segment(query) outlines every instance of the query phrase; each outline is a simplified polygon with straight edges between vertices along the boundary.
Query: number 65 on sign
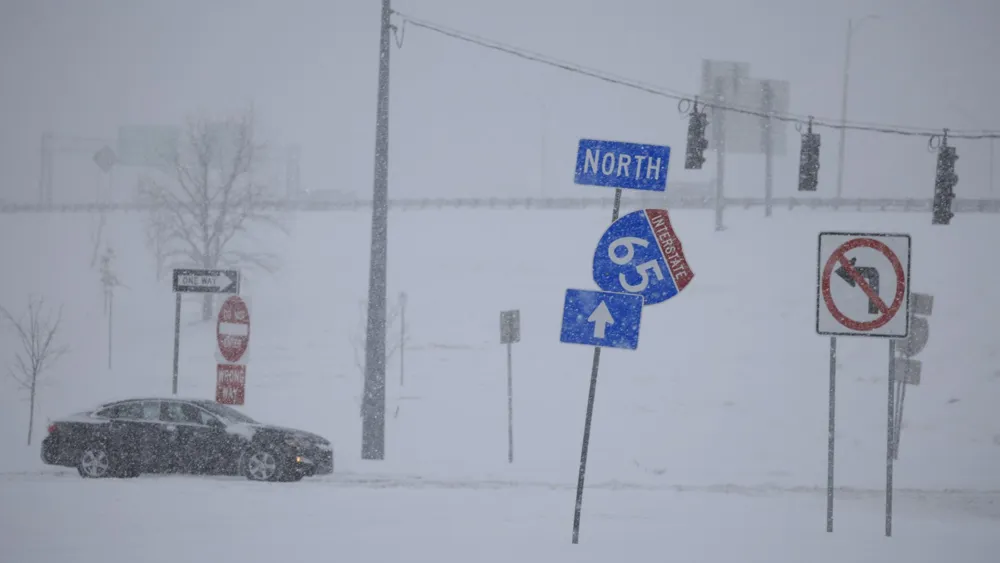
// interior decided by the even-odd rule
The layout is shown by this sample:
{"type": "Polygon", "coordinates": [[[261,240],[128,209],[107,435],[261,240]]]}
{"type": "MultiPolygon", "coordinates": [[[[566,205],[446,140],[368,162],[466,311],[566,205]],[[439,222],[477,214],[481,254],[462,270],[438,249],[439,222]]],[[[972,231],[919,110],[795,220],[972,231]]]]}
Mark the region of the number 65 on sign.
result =
{"type": "Polygon", "coordinates": [[[671,224],[667,211],[660,209],[645,209],[626,214],[610,226],[602,236],[595,251],[593,263],[593,279],[600,289],[606,291],[630,293],[643,296],[645,305],[660,303],[676,295],[690,284],[694,275],[686,259],[680,242],[671,224]]]}

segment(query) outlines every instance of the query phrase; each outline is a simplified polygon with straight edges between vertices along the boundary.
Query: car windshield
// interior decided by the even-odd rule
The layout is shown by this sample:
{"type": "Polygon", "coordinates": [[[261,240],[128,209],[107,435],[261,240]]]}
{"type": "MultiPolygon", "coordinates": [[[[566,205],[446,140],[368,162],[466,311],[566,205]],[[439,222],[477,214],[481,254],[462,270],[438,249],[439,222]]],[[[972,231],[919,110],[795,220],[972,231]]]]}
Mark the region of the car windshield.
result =
{"type": "Polygon", "coordinates": [[[257,422],[253,419],[232,408],[217,403],[207,402],[199,402],[198,405],[206,410],[228,422],[257,424],[257,422]]]}

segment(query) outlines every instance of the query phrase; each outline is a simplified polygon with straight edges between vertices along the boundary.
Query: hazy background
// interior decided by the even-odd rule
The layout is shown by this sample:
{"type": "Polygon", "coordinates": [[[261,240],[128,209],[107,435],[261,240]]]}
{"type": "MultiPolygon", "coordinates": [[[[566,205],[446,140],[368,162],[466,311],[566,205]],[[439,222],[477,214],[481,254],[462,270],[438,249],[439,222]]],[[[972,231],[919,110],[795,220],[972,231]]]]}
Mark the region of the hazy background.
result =
{"type": "MultiPolygon", "coordinates": [[[[334,190],[366,196],[371,190],[380,2],[376,1],[0,0],[0,199],[37,202],[40,134],[47,130],[56,134],[114,139],[119,124],[180,124],[192,113],[228,114],[255,104],[261,139],[274,147],[301,144],[301,186],[309,190],[334,190]]],[[[752,76],[791,81],[791,112],[837,119],[847,17],[878,14],[882,19],[865,22],[854,40],[849,120],[954,129],[1000,129],[1000,4],[994,0],[704,0],[697,2],[654,0],[511,0],[484,2],[465,0],[396,0],[393,8],[410,15],[573,62],[686,93],[697,93],[702,58],[750,62],[752,76]]],[[[393,197],[481,195],[562,195],[600,192],[573,186],[571,172],[580,136],[666,143],[683,150],[686,126],[673,101],[529,62],[406,25],[402,49],[392,48],[390,183],[393,197]]],[[[926,150],[926,138],[849,133],[844,196],[932,196],[935,156],[926,150]]],[[[91,200],[102,175],[87,154],[57,156],[53,189],[55,201],[91,200]]],[[[959,141],[958,197],[989,196],[989,141],[959,141]]],[[[764,167],[760,156],[731,156],[727,176],[727,193],[760,193],[764,167]]],[[[793,193],[798,161],[798,136],[789,125],[789,156],[776,160],[776,194],[793,193]]],[[[824,129],[819,195],[832,195],[836,177],[837,131],[824,129]]],[[[710,152],[701,172],[671,166],[671,180],[711,181],[715,173],[710,152]]],[[[115,171],[116,200],[135,192],[132,171],[115,171]]]]}

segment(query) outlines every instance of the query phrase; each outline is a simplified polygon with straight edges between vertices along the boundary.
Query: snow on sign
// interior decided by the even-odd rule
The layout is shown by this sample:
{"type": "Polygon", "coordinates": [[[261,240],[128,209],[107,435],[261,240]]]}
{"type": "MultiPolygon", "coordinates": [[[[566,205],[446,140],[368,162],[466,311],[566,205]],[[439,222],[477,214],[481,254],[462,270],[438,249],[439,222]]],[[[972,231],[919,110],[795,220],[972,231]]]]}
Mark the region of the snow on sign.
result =
{"type": "Polygon", "coordinates": [[[217,369],[216,402],[221,404],[234,405],[243,405],[245,398],[245,389],[246,365],[238,365],[218,364],[217,369]]]}
{"type": "Polygon", "coordinates": [[[219,310],[217,324],[217,360],[221,363],[246,363],[250,331],[250,312],[246,301],[240,296],[233,295],[227,298],[222,304],[219,310]]]}
{"type": "Polygon", "coordinates": [[[625,142],[581,139],[579,143],[574,180],[575,184],[665,192],[670,151],[670,146],[651,145],[625,142]]]}
{"type": "Polygon", "coordinates": [[[817,315],[817,334],[833,336],[860,336],[894,338],[908,337],[910,320],[909,302],[911,240],[909,234],[856,233],[824,232],[819,234],[818,249],[817,315]]]}
{"type": "Polygon", "coordinates": [[[593,261],[593,279],[600,289],[611,292],[622,292],[642,295],[645,305],[657,304],[673,297],[689,285],[695,276],[686,259],[680,242],[671,224],[668,212],[662,209],[645,209],[626,214],[611,225],[604,233],[597,245],[593,261]]]}

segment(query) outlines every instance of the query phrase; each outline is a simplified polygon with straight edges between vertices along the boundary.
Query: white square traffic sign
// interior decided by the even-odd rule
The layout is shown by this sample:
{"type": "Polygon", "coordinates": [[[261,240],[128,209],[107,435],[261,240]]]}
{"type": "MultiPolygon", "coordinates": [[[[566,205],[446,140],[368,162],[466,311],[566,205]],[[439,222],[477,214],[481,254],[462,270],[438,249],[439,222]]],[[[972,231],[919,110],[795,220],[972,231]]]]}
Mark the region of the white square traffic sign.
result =
{"type": "Polygon", "coordinates": [[[896,338],[908,337],[910,316],[909,310],[911,238],[907,234],[824,232],[819,234],[817,286],[817,334],[833,336],[858,336],[896,338]]]}

